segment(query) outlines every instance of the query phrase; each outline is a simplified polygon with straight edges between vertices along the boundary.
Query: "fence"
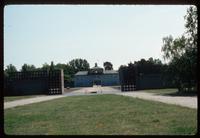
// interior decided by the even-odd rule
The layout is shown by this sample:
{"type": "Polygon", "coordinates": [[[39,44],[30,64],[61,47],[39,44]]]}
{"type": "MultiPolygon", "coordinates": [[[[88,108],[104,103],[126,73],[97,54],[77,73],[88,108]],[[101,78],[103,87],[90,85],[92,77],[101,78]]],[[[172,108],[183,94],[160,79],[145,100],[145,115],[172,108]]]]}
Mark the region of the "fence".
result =
{"type": "Polygon", "coordinates": [[[121,91],[132,91],[136,90],[136,88],[134,84],[124,84],[122,85],[121,86],[121,91]]]}
{"type": "Polygon", "coordinates": [[[123,67],[123,68],[119,70],[119,76],[121,87],[121,91],[132,91],[136,90],[136,71],[134,67],[132,66],[130,67],[123,67]]]}
{"type": "Polygon", "coordinates": [[[49,72],[48,87],[49,89],[48,90],[49,94],[62,94],[64,90],[64,80],[63,71],[61,70],[62,71],[58,70],[54,70],[56,71],[51,71],[49,72]]]}
{"type": "Polygon", "coordinates": [[[44,94],[50,94],[48,95],[55,94],[62,94],[64,90],[64,85],[63,70],[54,70],[52,71],[34,71],[20,72],[10,73],[8,78],[5,78],[4,83],[4,95],[25,95],[44,94]]]}

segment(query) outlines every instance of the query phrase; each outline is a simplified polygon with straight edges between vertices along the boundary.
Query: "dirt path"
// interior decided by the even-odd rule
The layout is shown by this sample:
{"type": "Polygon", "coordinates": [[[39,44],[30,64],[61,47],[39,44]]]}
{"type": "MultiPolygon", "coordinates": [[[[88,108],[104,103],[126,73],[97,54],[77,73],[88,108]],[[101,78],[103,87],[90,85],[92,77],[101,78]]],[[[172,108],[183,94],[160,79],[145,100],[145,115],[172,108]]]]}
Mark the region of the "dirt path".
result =
{"type": "Polygon", "coordinates": [[[89,94],[93,93],[102,94],[100,93],[104,94],[108,94],[109,92],[109,94],[114,93],[121,92],[121,91],[111,87],[105,87],[107,86],[103,87],[99,86],[94,86],[92,87],[83,87],[78,90],[73,91],[74,95],[75,93],[78,94],[89,94]]]}
{"type": "Polygon", "coordinates": [[[163,102],[161,103],[173,104],[186,107],[197,109],[197,97],[192,97],[186,96],[188,97],[180,96],[167,96],[157,95],[152,93],[148,93],[144,91],[134,91],[132,92],[128,92],[116,93],[116,94],[125,96],[129,96],[142,99],[156,101],[163,102]]]}
{"type": "Polygon", "coordinates": [[[71,90],[73,91],[68,91],[66,92],[62,95],[49,95],[51,96],[45,95],[43,96],[30,98],[18,100],[8,102],[4,102],[4,109],[10,108],[18,106],[26,105],[29,104],[36,103],[44,101],[46,101],[59,98],[69,96],[74,96],[85,95],[89,95],[106,94],[112,94],[117,92],[121,92],[120,91],[110,87],[103,87],[93,86],[95,87],[90,87],[78,88],[71,90]],[[96,93],[93,93],[94,92],[96,93]]]}
{"type": "Polygon", "coordinates": [[[4,109],[10,108],[23,105],[35,103],[45,101],[59,98],[67,96],[71,96],[88,95],[107,94],[116,94],[125,96],[129,96],[142,99],[149,100],[157,101],[169,104],[173,104],[191,108],[193,108],[197,109],[197,97],[193,97],[175,96],[167,96],[157,95],[143,91],[122,92],[120,90],[110,87],[103,87],[95,86],[93,87],[87,87],[81,88],[77,90],[71,91],[73,92],[66,93],[62,95],[58,95],[44,96],[31,98],[19,100],[8,102],[4,102],[4,109]]]}
{"type": "Polygon", "coordinates": [[[4,102],[4,109],[10,108],[18,106],[30,104],[39,102],[44,101],[46,101],[59,98],[64,97],[64,95],[53,95],[49,96],[43,96],[31,98],[24,99],[7,102],[4,102]]]}

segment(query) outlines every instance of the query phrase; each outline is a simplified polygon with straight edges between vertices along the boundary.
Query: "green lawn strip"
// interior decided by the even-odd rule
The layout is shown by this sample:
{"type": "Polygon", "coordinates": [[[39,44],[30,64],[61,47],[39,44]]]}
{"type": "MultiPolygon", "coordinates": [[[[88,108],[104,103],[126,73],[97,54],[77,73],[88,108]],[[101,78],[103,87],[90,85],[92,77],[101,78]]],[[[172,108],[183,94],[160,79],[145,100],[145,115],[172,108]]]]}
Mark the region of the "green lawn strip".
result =
{"type": "Polygon", "coordinates": [[[173,94],[177,93],[178,91],[178,89],[150,89],[146,90],[140,90],[143,91],[150,93],[153,93],[159,95],[173,94]]]}
{"type": "Polygon", "coordinates": [[[4,102],[8,102],[18,100],[29,98],[37,97],[40,96],[44,96],[42,95],[28,95],[26,96],[8,96],[4,97],[4,102]]]}
{"type": "Polygon", "coordinates": [[[185,134],[195,134],[197,130],[197,110],[183,107],[156,102],[143,100],[130,97],[115,95],[97,95],[93,96],[84,96],[66,97],[44,102],[12,108],[4,110],[4,130],[6,134],[17,135],[94,135],[149,135],[156,134],[168,135],[185,134]]]}

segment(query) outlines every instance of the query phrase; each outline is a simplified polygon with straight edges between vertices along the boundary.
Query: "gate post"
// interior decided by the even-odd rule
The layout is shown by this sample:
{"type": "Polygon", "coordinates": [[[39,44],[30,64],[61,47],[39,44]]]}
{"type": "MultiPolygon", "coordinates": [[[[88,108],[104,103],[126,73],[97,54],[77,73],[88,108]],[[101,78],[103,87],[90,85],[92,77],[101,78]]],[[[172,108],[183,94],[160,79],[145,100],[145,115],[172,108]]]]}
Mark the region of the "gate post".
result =
{"type": "Polygon", "coordinates": [[[60,88],[61,86],[60,91],[61,89],[61,94],[65,93],[64,92],[64,76],[63,69],[61,69],[61,75],[60,80],[61,78],[60,82],[61,82],[60,88]]]}

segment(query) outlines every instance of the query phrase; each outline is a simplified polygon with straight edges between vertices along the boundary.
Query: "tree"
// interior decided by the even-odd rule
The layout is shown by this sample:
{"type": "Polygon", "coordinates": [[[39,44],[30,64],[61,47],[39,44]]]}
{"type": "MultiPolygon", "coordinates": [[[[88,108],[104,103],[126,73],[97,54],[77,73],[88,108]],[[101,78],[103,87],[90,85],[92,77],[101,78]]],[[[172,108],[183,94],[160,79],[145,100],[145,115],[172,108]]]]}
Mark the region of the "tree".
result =
{"type": "Polygon", "coordinates": [[[46,63],[44,63],[41,68],[41,70],[45,70],[46,71],[50,70],[50,65],[49,65],[46,63]]]}
{"type": "Polygon", "coordinates": [[[187,14],[184,17],[185,20],[186,18],[185,28],[186,26],[186,31],[182,36],[175,39],[170,35],[166,37],[163,38],[163,43],[162,52],[164,52],[164,59],[168,59],[172,60],[174,57],[179,58],[184,54],[187,53],[185,52],[192,49],[195,52],[197,52],[197,8],[192,6],[187,10],[187,14]]]}
{"type": "Polygon", "coordinates": [[[4,73],[5,77],[8,77],[11,73],[16,72],[17,72],[17,70],[15,66],[11,64],[7,65],[5,70],[4,73]]]}
{"type": "Polygon", "coordinates": [[[172,60],[174,58],[180,58],[184,53],[185,52],[186,40],[185,36],[183,34],[180,38],[172,39],[174,38],[170,35],[171,36],[164,37],[163,40],[163,45],[161,50],[164,54],[164,59],[167,59],[172,60]]]}
{"type": "Polygon", "coordinates": [[[35,71],[36,69],[37,68],[33,65],[24,64],[21,69],[21,72],[31,71],[35,71]]]}
{"type": "MultiPolygon", "coordinates": [[[[154,59],[153,62],[154,65],[162,65],[162,63],[160,59],[154,59]]],[[[153,58],[152,57],[152,59],[153,59],[153,58]]]]}
{"type": "Polygon", "coordinates": [[[198,22],[197,17],[197,8],[194,6],[192,6],[187,9],[187,13],[184,17],[184,18],[186,21],[185,26],[186,30],[185,35],[186,35],[188,39],[187,38],[188,45],[190,48],[194,48],[197,49],[197,26],[198,22]]]}
{"type": "Polygon", "coordinates": [[[86,61],[88,60],[77,58],[79,59],[74,59],[72,60],[68,63],[72,68],[74,71],[74,73],[78,73],[76,72],[81,71],[89,70],[89,66],[90,67],[88,62],[86,61]]]}
{"type": "Polygon", "coordinates": [[[187,45],[185,55],[190,61],[188,65],[191,71],[191,76],[192,76],[194,81],[197,82],[197,63],[198,59],[197,58],[198,54],[197,49],[197,37],[198,39],[197,31],[197,27],[198,21],[197,16],[198,16],[197,12],[197,8],[194,6],[192,6],[188,8],[187,13],[184,18],[185,18],[186,22],[185,24],[186,30],[185,34],[187,38],[187,45]]]}
{"type": "Polygon", "coordinates": [[[186,87],[189,91],[191,89],[192,85],[194,85],[195,84],[191,82],[195,82],[197,81],[196,77],[197,57],[197,11],[196,7],[191,6],[187,11],[187,13],[184,17],[186,21],[185,25],[186,29],[186,32],[180,37],[174,39],[171,35],[163,38],[163,42],[162,51],[164,54],[163,58],[169,60],[169,64],[168,73],[172,75],[174,79],[173,80],[174,82],[177,86],[180,92],[181,91],[186,87]]]}
{"type": "Polygon", "coordinates": [[[10,64],[8,65],[7,65],[5,70],[7,73],[16,72],[17,72],[17,70],[15,66],[11,64],[10,64]]]}
{"type": "Polygon", "coordinates": [[[74,74],[74,72],[72,68],[69,64],[63,64],[59,63],[55,65],[55,69],[63,69],[64,75],[64,80],[66,81],[70,81],[68,82],[72,81],[72,77],[74,74]]]}
{"type": "Polygon", "coordinates": [[[113,66],[111,62],[104,62],[103,65],[105,70],[113,70],[113,66]]]}

